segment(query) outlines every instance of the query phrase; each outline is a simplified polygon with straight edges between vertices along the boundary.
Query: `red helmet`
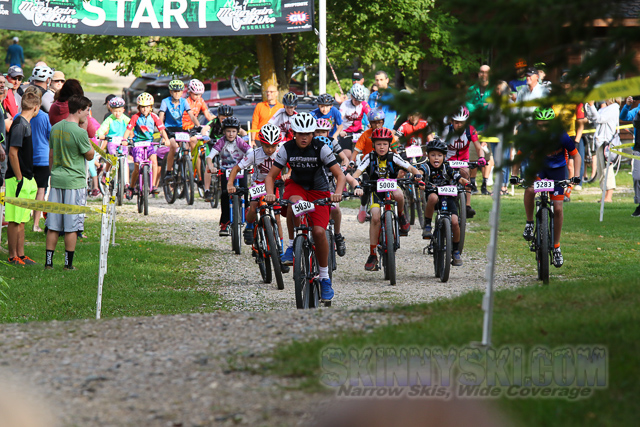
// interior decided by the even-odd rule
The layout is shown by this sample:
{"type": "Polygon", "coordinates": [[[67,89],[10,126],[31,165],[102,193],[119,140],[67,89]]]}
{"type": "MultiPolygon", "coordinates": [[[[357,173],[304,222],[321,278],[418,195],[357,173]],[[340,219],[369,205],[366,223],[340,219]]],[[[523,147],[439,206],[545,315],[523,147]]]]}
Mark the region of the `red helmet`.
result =
{"type": "Polygon", "coordinates": [[[386,140],[390,142],[393,140],[393,135],[392,131],[386,128],[382,127],[382,128],[375,129],[372,133],[371,137],[371,141],[380,139],[382,140],[386,140]]]}

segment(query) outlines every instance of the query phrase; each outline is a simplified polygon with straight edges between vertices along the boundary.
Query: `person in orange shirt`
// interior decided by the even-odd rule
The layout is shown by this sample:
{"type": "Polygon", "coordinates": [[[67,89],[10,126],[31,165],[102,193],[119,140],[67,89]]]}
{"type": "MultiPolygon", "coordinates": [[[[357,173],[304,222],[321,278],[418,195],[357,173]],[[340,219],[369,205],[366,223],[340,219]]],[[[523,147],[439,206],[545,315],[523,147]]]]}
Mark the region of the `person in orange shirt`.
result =
{"type": "Polygon", "coordinates": [[[281,103],[277,101],[278,91],[274,85],[268,87],[266,92],[267,100],[256,105],[252,119],[252,131],[250,132],[252,145],[255,146],[255,140],[257,133],[262,127],[262,126],[268,122],[275,113],[285,107],[281,103]]]}
{"type": "MultiPolygon", "coordinates": [[[[370,128],[364,132],[362,134],[357,141],[350,161],[355,162],[358,154],[362,154],[363,157],[373,151],[373,147],[371,139],[372,132],[376,129],[383,127],[385,117],[385,113],[380,108],[370,110],[367,116],[370,124],[370,128]]],[[[391,144],[391,150],[396,152],[398,145],[397,139],[395,136],[391,144]]]]}

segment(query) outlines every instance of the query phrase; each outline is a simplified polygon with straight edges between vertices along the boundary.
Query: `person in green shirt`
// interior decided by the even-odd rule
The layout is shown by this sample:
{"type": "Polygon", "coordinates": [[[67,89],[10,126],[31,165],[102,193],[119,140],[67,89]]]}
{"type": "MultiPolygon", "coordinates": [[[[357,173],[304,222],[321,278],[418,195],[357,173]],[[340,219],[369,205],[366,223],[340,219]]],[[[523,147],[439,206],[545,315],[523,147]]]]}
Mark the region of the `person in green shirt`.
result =
{"type": "MultiPolygon", "coordinates": [[[[467,99],[466,106],[470,114],[470,124],[475,127],[478,132],[484,130],[484,123],[478,119],[478,113],[488,108],[488,99],[492,89],[489,86],[489,77],[490,67],[487,65],[483,65],[479,68],[478,75],[478,83],[470,87],[467,94],[467,99]]],[[[491,172],[491,168],[488,163],[482,170],[483,180],[481,190],[482,194],[487,195],[491,194],[487,189],[487,180],[491,172]]],[[[478,169],[472,169],[470,173],[472,189],[472,194],[477,194],[476,177],[478,169]]],[[[470,161],[476,160],[470,151],[470,161]]],[[[487,143],[482,143],[484,149],[487,143]]],[[[480,156],[481,152],[476,154],[480,156]]]]}
{"type": "MultiPolygon", "coordinates": [[[[50,202],[62,203],[70,205],[85,206],[87,194],[86,183],[85,160],[89,161],[93,159],[95,153],[90,141],[86,130],[79,127],[89,119],[91,100],[83,96],[75,95],[68,99],[69,116],[52,127],[50,137],[51,156],[52,160],[50,202]]],[[[46,256],[45,269],[53,269],[53,256],[59,236],[63,233],[65,244],[65,270],[74,270],[73,259],[77,238],[77,231],[84,231],[84,214],[59,214],[49,213],[46,220],[47,233],[46,244],[46,256]]]]}

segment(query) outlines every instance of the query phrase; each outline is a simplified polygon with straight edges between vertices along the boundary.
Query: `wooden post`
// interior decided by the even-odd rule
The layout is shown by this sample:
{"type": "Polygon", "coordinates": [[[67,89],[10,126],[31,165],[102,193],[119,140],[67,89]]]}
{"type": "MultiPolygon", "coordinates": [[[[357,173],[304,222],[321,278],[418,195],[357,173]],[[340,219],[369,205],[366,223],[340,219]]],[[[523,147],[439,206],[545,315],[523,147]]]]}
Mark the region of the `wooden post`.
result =
{"type": "Polygon", "coordinates": [[[276,75],[274,58],[273,53],[271,39],[271,35],[257,35],[256,38],[257,53],[260,73],[261,77],[262,91],[263,100],[266,101],[266,91],[269,86],[273,85],[278,87],[276,75]]]}

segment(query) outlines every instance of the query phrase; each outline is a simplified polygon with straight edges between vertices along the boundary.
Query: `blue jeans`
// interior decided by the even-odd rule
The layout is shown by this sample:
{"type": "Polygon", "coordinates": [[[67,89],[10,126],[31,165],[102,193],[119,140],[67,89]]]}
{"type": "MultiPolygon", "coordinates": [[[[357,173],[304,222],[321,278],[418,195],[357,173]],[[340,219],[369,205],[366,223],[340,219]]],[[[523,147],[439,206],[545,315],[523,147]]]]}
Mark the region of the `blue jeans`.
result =
{"type": "MultiPolygon", "coordinates": [[[[510,145],[503,145],[503,177],[502,186],[506,188],[509,181],[510,173],[510,168],[508,164],[510,160],[510,145]]],[[[490,143],[490,147],[494,158],[494,162],[497,163],[496,156],[497,149],[498,143],[490,143]]]]}
{"type": "Polygon", "coordinates": [[[581,157],[581,165],[580,174],[576,176],[579,176],[581,179],[584,175],[585,167],[584,156],[585,158],[585,145],[586,141],[584,135],[576,146],[581,157]]]}

